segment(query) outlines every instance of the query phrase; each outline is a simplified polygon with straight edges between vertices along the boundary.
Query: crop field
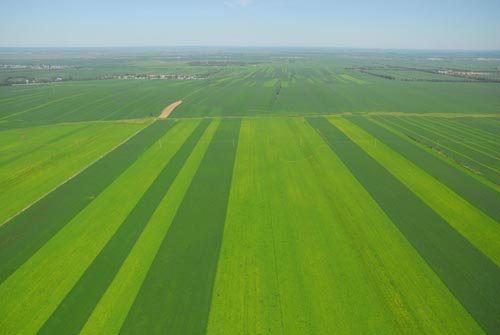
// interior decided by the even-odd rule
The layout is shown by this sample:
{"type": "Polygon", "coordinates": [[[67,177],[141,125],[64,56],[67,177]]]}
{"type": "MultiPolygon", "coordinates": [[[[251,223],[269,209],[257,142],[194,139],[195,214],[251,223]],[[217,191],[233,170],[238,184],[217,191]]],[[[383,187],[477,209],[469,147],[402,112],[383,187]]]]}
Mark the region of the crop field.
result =
{"type": "MultiPolygon", "coordinates": [[[[417,71],[420,81],[387,80],[358,70],[373,65],[380,74],[383,62],[369,54],[367,59],[295,52],[293,59],[283,60],[288,55],[232,54],[232,62],[194,56],[172,61],[143,57],[115,64],[108,59],[94,60],[57,59],[70,70],[58,70],[57,75],[76,77],[69,81],[0,86],[0,334],[499,334],[500,323],[500,82],[424,81],[434,75],[417,71]],[[96,77],[132,73],[134,67],[141,73],[171,73],[203,76],[203,80],[115,79],[91,80],[96,77]],[[157,118],[167,105],[182,100],[167,119],[157,118]]],[[[409,66],[424,70],[437,69],[432,62],[415,58],[409,66]]],[[[493,71],[498,62],[470,66],[469,71],[493,71]]],[[[468,63],[461,59],[452,68],[466,68],[468,63]]],[[[32,77],[33,73],[23,68],[21,76],[32,77]]],[[[405,62],[393,60],[394,69],[405,62]]]]}

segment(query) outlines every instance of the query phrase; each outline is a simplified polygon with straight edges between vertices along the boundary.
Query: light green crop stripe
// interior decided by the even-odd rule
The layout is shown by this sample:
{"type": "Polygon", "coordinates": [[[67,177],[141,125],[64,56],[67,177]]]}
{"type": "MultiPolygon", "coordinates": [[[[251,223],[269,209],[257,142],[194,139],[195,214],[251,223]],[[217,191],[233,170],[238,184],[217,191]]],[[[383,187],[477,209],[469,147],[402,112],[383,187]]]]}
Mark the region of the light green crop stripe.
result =
{"type": "Polygon", "coordinates": [[[182,169],[141,235],[111,284],[99,302],[82,330],[81,334],[117,334],[128,313],[143,282],[158,250],[168,230],[178,208],[204,155],[220,121],[215,119],[209,126],[196,146],[182,169]]]}
{"type": "Polygon", "coordinates": [[[451,225],[487,256],[500,266],[500,224],[495,221],[437,180],[405,158],[385,145],[370,134],[351,122],[344,118],[330,118],[329,120],[359,146],[382,165],[451,225]]]}
{"type": "Polygon", "coordinates": [[[116,180],[97,197],[27,261],[0,285],[0,329],[9,334],[35,334],[63,299],[119,227],[135,204],[181,145],[180,139],[187,138],[199,121],[187,121],[182,125],[176,125],[162,139],[154,144],[116,180]]]}
{"type": "Polygon", "coordinates": [[[469,149],[484,156],[486,156],[494,160],[500,160],[496,156],[490,153],[484,151],[485,147],[484,149],[480,144],[475,143],[475,146],[463,141],[457,140],[457,135],[451,134],[443,133],[443,131],[433,124],[429,124],[430,122],[426,120],[423,122],[417,118],[400,118],[406,122],[426,131],[443,137],[449,141],[469,149]]]}
{"type": "MultiPolygon", "coordinates": [[[[390,117],[384,117],[380,120],[369,117],[366,117],[371,121],[395,134],[400,137],[408,141],[408,137],[403,135],[401,129],[417,135],[416,133],[397,123],[390,117]]],[[[475,174],[470,171],[466,169],[461,167],[462,171],[463,171],[473,178],[485,185],[495,190],[500,192],[500,187],[491,181],[482,176],[475,174]]],[[[437,154],[434,150],[429,149],[428,147],[424,145],[419,143],[418,146],[429,152],[439,159],[443,160],[448,164],[457,168],[457,164],[453,163],[450,159],[445,158],[441,155],[437,154]]],[[[417,142],[413,142],[414,144],[417,142]]]]}
{"type": "Polygon", "coordinates": [[[480,328],[352,174],[316,131],[300,118],[280,119],[245,119],[242,124],[230,200],[207,330],[208,334],[333,334],[470,333],[481,334],[480,328]]]}
{"type": "MultiPolygon", "coordinates": [[[[496,168],[492,167],[481,162],[463,153],[451,148],[448,146],[444,144],[440,144],[440,146],[447,149],[447,150],[465,158],[483,167],[496,173],[500,173],[496,168]]],[[[426,136],[416,133],[416,131],[415,130],[411,130],[402,126],[400,127],[402,127],[408,131],[423,138],[432,143],[434,141],[426,136]]],[[[421,128],[423,128],[407,120],[408,119],[401,118],[397,118],[403,123],[407,125],[414,126],[421,128]]]]}

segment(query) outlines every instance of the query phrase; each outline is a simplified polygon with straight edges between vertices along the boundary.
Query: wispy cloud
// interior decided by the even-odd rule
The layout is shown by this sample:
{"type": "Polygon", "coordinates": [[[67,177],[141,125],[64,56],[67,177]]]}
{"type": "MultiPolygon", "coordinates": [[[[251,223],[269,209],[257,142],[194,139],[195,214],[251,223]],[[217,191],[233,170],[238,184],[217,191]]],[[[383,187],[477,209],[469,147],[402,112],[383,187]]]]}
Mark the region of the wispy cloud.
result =
{"type": "Polygon", "coordinates": [[[250,3],[251,5],[252,0],[228,0],[224,1],[224,4],[228,6],[235,7],[244,7],[249,5],[250,3]]]}

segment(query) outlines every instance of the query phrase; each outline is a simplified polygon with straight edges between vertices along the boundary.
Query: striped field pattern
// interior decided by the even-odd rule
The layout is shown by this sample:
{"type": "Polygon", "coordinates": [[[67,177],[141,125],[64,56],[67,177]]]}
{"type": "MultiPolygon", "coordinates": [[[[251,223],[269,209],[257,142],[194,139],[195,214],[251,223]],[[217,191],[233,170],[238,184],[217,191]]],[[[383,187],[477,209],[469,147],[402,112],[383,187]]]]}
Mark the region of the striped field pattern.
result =
{"type": "MultiPolygon", "coordinates": [[[[494,120],[485,127],[473,117],[411,116],[373,114],[350,116],[309,116],[177,118],[163,120],[91,122],[4,130],[0,134],[0,266],[0,334],[412,334],[498,334],[500,330],[500,121],[494,120]],[[11,143],[25,135],[33,141],[11,143]],[[36,189],[25,186],[37,179],[36,189]]],[[[19,114],[30,110],[19,108],[19,114]]]]}

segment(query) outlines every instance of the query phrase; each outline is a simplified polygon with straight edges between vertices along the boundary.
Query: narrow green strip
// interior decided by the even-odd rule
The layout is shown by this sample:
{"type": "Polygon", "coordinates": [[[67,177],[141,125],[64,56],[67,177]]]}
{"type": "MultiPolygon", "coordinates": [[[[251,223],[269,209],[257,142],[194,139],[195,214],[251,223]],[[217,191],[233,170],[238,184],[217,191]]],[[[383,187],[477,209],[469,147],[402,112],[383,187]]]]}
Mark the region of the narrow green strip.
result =
{"type": "Polygon", "coordinates": [[[82,172],[77,176],[61,186],[4,225],[0,229],[0,284],[42,246],[79,212],[91,202],[93,198],[110,184],[152,144],[167,132],[175,123],[168,121],[158,121],[143,130],[126,142],[82,172]]]}
{"type": "Polygon", "coordinates": [[[468,136],[464,138],[464,135],[458,135],[447,129],[443,130],[440,126],[433,123],[427,119],[416,117],[399,118],[407,123],[419,129],[424,131],[431,136],[435,138],[441,138],[447,146],[451,146],[455,150],[469,158],[476,159],[481,158],[480,163],[488,163],[487,166],[494,167],[499,160],[495,151],[484,147],[479,143],[475,141],[469,141],[470,137],[468,136]],[[486,152],[491,151],[493,152],[486,152]]]}
{"type": "Polygon", "coordinates": [[[499,145],[498,141],[493,141],[484,137],[478,135],[472,132],[467,132],[453,125],[448,123],[444,120],[437,118],[428,117],[424,119],[425,121],[433,126],[433,128],[441,132],[445,132],[452,136],[473,146],[482,148],[492,154],[497,158],[499,154],[499,145]]]}
{"type": "Polygon", "coordinates": [[[211,302],[213,287],[223,233],[240,125],[240,119],[226,119],[221,122],[179,209],[132,307],[121,329],[122,334],[205,334],[211,302]]]}
{"type": "Polygon", "coordinates": [[[463,151],[464,148],[460,151],[450,146],[451,142],[443,137],[438,137],[411,123],[407,120],[401,118],[385,117],[377,117],[378,120],[382,120],[385,124],[405,135],[409,141],[408,135],[412,136],[412,140],[416,140],[427,147],[437,149],[441,152],[446,154],[447,158],[450,162],[455,161],[455,163],[462,166],[462,168],[468,167],[478,171],[481,179],[485,181],[484,183],[491,183],[498,189],[500,182],[498,179],[500,175],[495,168],[480,161],[472,155],[470,151],[463,151]]]}
{"type": "Polygon", "coordinates": [[[99,301],[80,333],[84,335],[105,334],[118,334],[121,327],[140,289],[152,263],[166,235],[176,213],[193,178],[219,124],[220,120],[214,120],[210,124],[191,153],[161,202],[157,208],[113,280],[99,301]]]}
{"type": "Polygon", "coordinates": [[[348,119],[356,124],[408,159],[461,196],[466,200],[500,223],[500,194],[491,188],[480,182],[459,169],[440,159],[408,140],[402,138],[381,126],[362,117],[353,117],[348,119]]]}
{"type": "Polygon", "coordinates": [[[414,247],[447,286],[450,290],[487,333],[493,333],[500,329],[500,304],[500,268],[476,248],[399,181],[332,124],[323,118],[308,118],[309,122],[323,137],[327,143],[343,162],[348,166],[352,173],[372,196],[414,247]]]}
{"type": "Polygon", "coordinates": [[[113,279],[146,225],[183,166],[197,142],[204,132],[210,122],[209,120],[203,120],[197,127],[172,158],[132,210],[118,230],[100,253],[40,330],[38,334],[78,333],[83,326],[101,297],[113,279]]]}
{"type": "Polygon", "coordinates": [[[134,207],[194,129],[200,121],[192,121],[180,122],[152,145],[115,180],[46,243],[31,257],[0,285],[0,328],[12,334],[23,334],[36,333],[57,308],[93,261],[114,235],[134,207]]]}
{"type": "Polygon", "coordinates": [[[402,128],[406,129],[414,134],[418,134],[425,143],[432,146],[436,143],[442,151],[446,152],[459,161],[480,170],[484,177],[490,179],[497,184],[500,184],[498,180],[500,176],[500,172],[497,168],[497,159],[483,153],[475,150],[463,143],[452,140],[449,136],[437,131],[428,129],[429,128],[410,118],[398,117],[395,123],[402,128]],[[439,141],[438,144],[434,141],[439,141]]]}
{"type": "Polygon", "coordinates": [[[500,140],[500,136],[492,134],[477,128],[455,121],[455,119],[434,117],[430,117],[433,121],[440,123],[444,126],[450,127],[449,128],[466,135],[475,137],[480,140],[496,145],[499,145],[497,140],[500,140]]]}
{"type": "Polygon", "coordinates": [[[472,117],[467,117],[465,118],[454,118],[452,122],[461,126],[468,130],[472,129],[474,131],[479,132],[492,138],[496,139],[500,138],[500,122],[497,121],[500,119],[490,117],[486,118],[472,117]]]}
{"type": "Polygon", "coordinates": [[[387,170],[428,205],[447,222],[465,237],[482,252],[500,267],[500,224],[478,209],[423,170],[398,153],[389,148],[385,144],[345,118],[327,118],[332,123],[368,154],[377,161],[387,170]]]}

